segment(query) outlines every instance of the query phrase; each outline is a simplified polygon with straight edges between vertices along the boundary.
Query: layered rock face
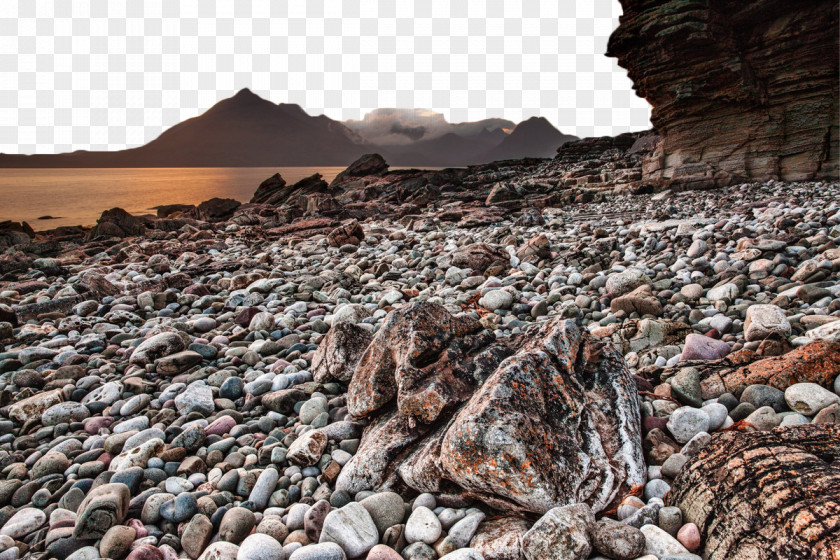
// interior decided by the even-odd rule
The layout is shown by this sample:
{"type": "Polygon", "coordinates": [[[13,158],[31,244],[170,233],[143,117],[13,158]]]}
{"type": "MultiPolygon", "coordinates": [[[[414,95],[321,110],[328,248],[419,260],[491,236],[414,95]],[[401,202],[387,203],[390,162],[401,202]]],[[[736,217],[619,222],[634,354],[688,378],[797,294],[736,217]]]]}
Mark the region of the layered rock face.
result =
{"type": "Polygon", "coordinates": [[[475,499],[504,511],[543,513],[556,506],[584,502],[598,512],[646,480],[640,443],[639,398],[632,378],[615,348],[592,338],[569,321],[555,319],[512,340],[496,342],[492,333],[470,316],[452,316],[441,305],[413,304],[391,312],[357,366],[348,390],[348,410],[353,416],[372,420],[353,459],[344,467],[337,481],[337,488],[353,493],[369,489],[408,487],[421,492],[432,492],[453,503],[475,499]]]}
{"type": "Polygon", "coordinates": [[[617,57],[619,65],[627,69],[638,95],[647,99],[653,107],[652,122],[664,140],[644,167],[646,181],[684,188],[706,188],[753,180],[781,179],[790,181],[838,177],[838,3],[833,0],[820,0],[803,3],[782,1],[694,0],[620,0],[625,12],[609,43],[607,56],[617,57]]]}
{"type": "Polygon", "coordinates": [[[704,542],[703,557],[711,560],[776,558],[833,560],[840,549],[840,470],[836,467],[840,456],[840,428],[836,424],[787,427],[747,434],[734,432],[718,434],[680,472],[668,497],[669,503],[679,507],[685,519],[699,527],[704,542]]]}

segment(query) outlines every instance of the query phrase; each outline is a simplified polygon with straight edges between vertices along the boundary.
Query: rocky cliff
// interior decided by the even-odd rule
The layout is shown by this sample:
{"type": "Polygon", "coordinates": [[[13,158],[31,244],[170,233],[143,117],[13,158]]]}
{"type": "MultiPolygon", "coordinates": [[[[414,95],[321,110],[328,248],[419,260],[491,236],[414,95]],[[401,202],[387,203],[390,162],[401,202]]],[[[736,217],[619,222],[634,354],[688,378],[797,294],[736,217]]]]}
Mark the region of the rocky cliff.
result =
{"type": "Polygon", "coordinates": [[[718,0],[620,0],[624,10],[619,26],[610,38],[607,55],[617,58],[619,65],[627,69],[638,95],[647,99],[653,107],[652,122],[664,140],[647,162],[644,171],[645,180],[675,187],[705,188],[752,180],[801,180],[838,177],[838,3],[834,0],[815,0],[810,2],[718,0]]]}

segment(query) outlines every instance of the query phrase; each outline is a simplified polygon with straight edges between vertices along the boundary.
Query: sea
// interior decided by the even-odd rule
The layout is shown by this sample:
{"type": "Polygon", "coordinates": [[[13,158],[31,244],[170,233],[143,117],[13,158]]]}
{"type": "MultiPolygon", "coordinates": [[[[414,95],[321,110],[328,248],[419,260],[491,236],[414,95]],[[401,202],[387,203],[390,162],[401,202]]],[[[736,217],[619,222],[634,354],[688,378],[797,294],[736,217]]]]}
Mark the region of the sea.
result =
{"type": "Polygon", "coordinates": [[[275,173],[280,173],[288,185],[319,172],[328,183],[345,167],[281,167],[275,168],[247,167],[219,168],[174,168],[0,169],[0,220],[26,221],[36,231],[56,228],[60,226],[93,226],[104,210],[119,207],[135,215],[156,213],[153,207],[171,204],[196,204],[215,197],[235,199],[245,203],[249,200],[261,182],[275,173]]]}

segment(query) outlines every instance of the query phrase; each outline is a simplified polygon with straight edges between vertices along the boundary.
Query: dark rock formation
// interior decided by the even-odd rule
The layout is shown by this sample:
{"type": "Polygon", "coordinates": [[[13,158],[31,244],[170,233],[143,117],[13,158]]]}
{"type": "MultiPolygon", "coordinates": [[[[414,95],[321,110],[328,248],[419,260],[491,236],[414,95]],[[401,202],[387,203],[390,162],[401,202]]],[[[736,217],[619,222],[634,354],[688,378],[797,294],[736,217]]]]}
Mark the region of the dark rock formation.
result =
{"type": "Polygon", "coordinates": [[[114,208],[103,212],[97,222],[97,224],[88,234],[87,239],[92,240],[101,237],[131,237],[141,235],[145,232],[145,227],[143,221],[120,208],[114,208]]]}
{"type": "Polygon", "coordinates": [[[258,187],[250,201],[252,203],[270,203],[274,193],[286,186],[286,182],[279,173],[275,173],[275,174],[263,181],[258,187]]]}
{"type": "Polygon", "coordinates": [[[284,206],[288,211],[291,217],[301,217],[309,206],[309,198],[314,195],[326,194],[328,185],[323,179],[321,175],[316,173],[299,181],[292,185],[288,185],[284,179],[278,174],[273,175],[261,183],[250,202],[275,206],[284,206]]]}
{"type": "Polygon", "coordinates": [[[378,154],[366,154],[354,162],[334,178],[330,185],[330,189],[343,186],[343,185],[361,177],[380,174],[388,170],[389,166],[383,157],[378,154]]]}
{"type": "Polygon", "coordinates": [[[233,199],[216,197],[203,202],[198,205],[196,209],[196,213],[198,218],[204,221],[218,221],[225,220],[231,217],[236,209],[242,204],[238,201],[233,199]]]}
{"type": "Polygon", "coordinates": [[[685,522],[695,523],[701,532],[703,547],[699,552],[706,560],[746,560],[770,558],[835,560],[840,549],[840,470],[836,467],[840,456],[840,425],[807,425],[778,428],[765,432],[744,433],[732,432],[715,434],[706,446],[685,465],[674,482],[667,502],[680,508],[685,522]]]}
{"type": "Polygon", "coordinates": [[[186,213],[195,209],[195,205],[185,204],[172,204],[168,205],[155,206],[157,218],[166,218],[175,215],[186,213]]]}
{"type": "Polygon", "coordinates": [[[624,10],[619,26],[610,39],[607,56],[617,57],[619,65],[627,69],[638,95],[647,99],[652,105],[652,122],[664,140],[645,166],[645,180],[675,187],[704,188],[754,180],[780,179],[793,181],[838,177],[838,82],[838,3],[834,0],[816,0],[804,3],[779,0],[667,0],[620,0],[624,10]]]}
{"type": "Polygon", "coordinates": [[[358,220],[351,220],[351,221],[336,228],[328,234],[328,241],[331,247],[340,247],[347,244],[354,245],[358,245],[365,237],[363,229],[358,220]]]}
{"type": "Polygon", "coordinates": [[[556,320],[530,330],[517,339],[499,342],[474,319],[467,316],[454,316],[435,304],[412,304],[390,313],[356,368],[348,392],[348,409],[353,416],[371,419],[356,456],[342,469],[336,487],[352,493],[371,488],[407,486],[417,491],[437,493],[444,502],[475,499],[502,510],[543,513],[557,506],[584,501],[599,512],[645,479],[640,436],[638,401],[635,385],[619,354],[609,345],[597,341],[568,321],[556,320]]]}

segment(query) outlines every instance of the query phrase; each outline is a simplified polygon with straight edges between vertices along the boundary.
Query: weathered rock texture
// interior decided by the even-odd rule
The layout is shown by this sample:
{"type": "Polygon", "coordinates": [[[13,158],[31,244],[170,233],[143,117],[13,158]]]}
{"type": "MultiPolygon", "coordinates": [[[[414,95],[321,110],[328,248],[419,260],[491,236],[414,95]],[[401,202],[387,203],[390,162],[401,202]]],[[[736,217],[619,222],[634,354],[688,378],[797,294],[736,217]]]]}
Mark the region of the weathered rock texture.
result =
{"type": "Polygon", "coordinates": [[[747,386],[755,384],[767,385],[783,390],[796,383],[816,383],[829,388],[834,378],[840,375],[840,344],[821,341],[817,341],[780,356],[756,360],[757,356],[752,352],[746,350],[732,354],[720,360],[709,362],[684,362],[677,367],[668,369],[678,370],[683,367],[691,367],[698,370],[702,395],[702,399],[716,398],[727,391],[739,397],[747,386]]]}
{"type": "Polygon", "coordinates": [[[701,532],[703,548],[699,553],[707,560],[755,560],[769,558],[834,560],[840,547],[840,470],[836,467],[840,454],[840,425],[808,425],[773,429],[768,432],[741,433],[733,432],[715,434],[710,442],[680,471],[668,497],[668,504],[680,507],[686,522],[696,523],[701,532]]]}
{"type": "Polygon", "coordinates": [[[644,179],[677,187],[704,188],[753,180],[781,179],[794,181],[838,177],[838,3],[834,0],[816,0],[804,3],[781,0],[667,0],[620,0],[624,10],[619,26],[610,39],[607,56],[617,57],[619,65],[627,69],[638,95],[647,99],[653,107],[651,121],[664,140],[644,168],[644,179]]]}
{"type": "Polygon", "coordinates": [[[354,493],[365,489],[407,486],[417,491],[438,493],[442,500],[476,499],[501,510],[541,513],[566,504],[584,502],[599,512],[645,479],[640,437],[638,393],[620,355],[612,346],[594,339],[570,322],[556,319],[515,339],[499,342],[475,320],[467,316],[451,316],[443,307],[426,303],[410,305],[390,313],[356,368],[348,393],[348,408],[352,415],[371,419],[358,452],[340,474],[336,487],[354,493]]]}

